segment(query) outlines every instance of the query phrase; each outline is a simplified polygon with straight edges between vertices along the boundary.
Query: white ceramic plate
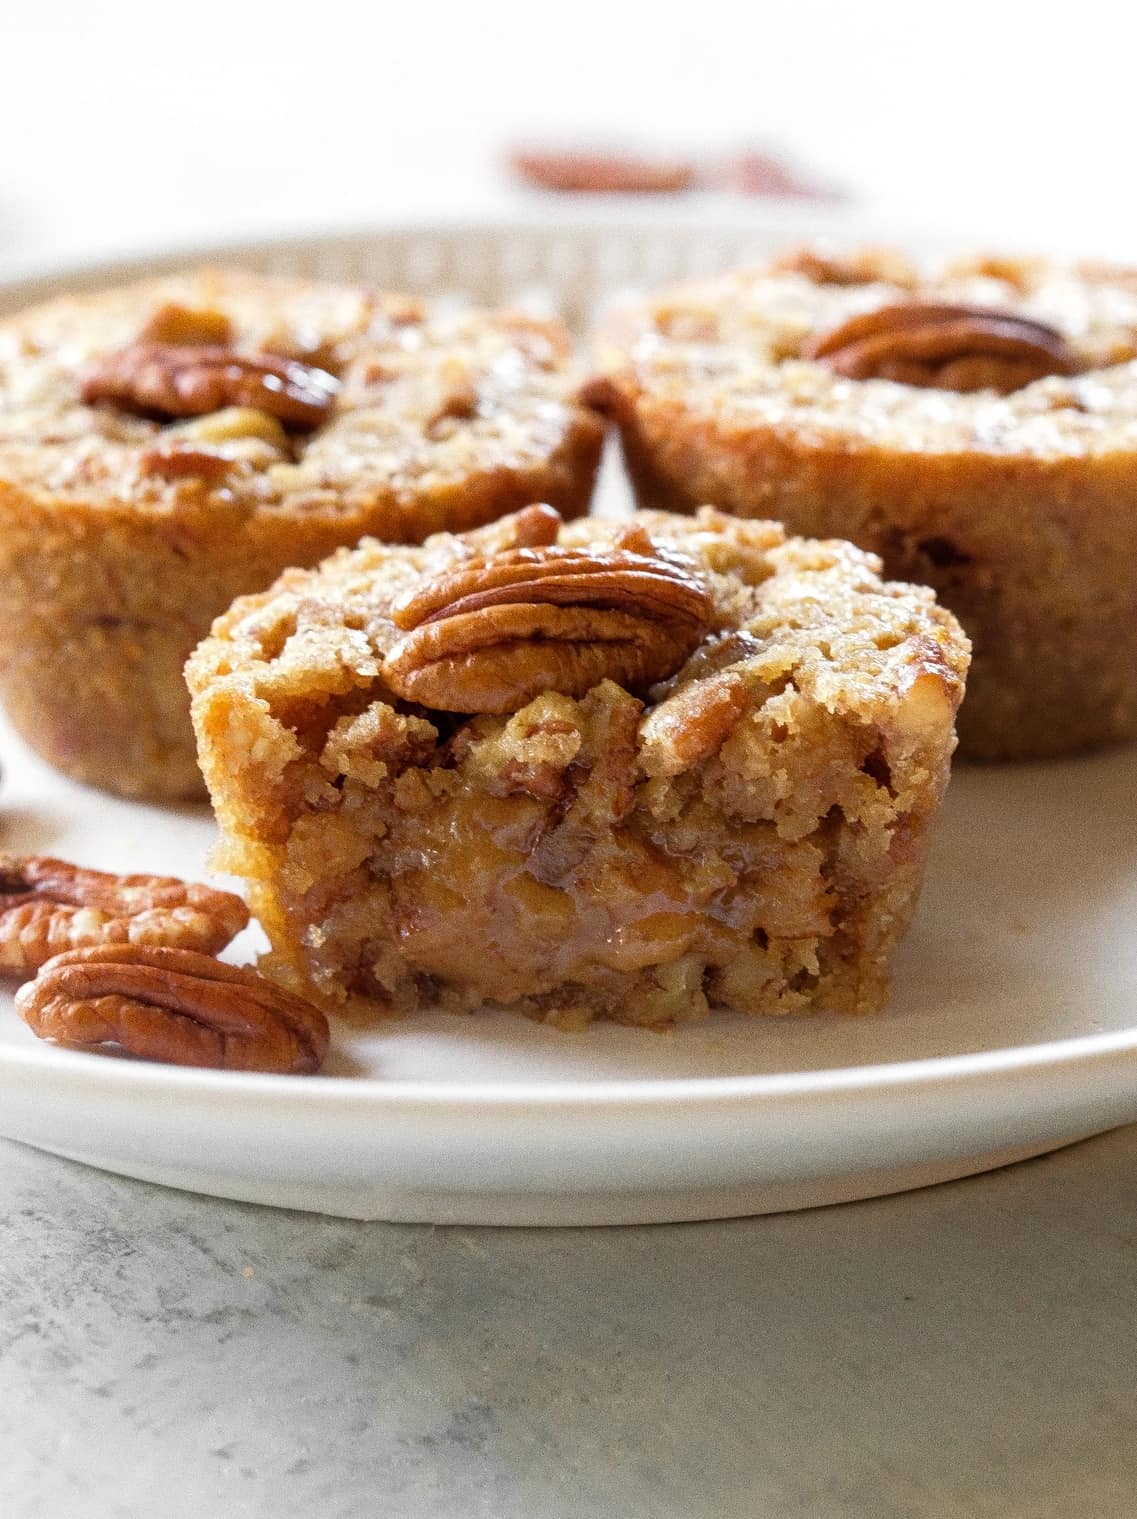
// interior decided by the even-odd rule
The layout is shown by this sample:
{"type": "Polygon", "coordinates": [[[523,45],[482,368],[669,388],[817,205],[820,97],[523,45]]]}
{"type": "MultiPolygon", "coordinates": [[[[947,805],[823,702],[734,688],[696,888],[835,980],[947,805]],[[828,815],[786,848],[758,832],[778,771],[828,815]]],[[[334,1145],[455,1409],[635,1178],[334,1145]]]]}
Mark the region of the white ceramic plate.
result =
{"type": "MultiPolygon", "coordinates": [[[[325,1076],[303,1079],[194,1072],[39,1045],[12,1013],[10,994],[0,1002],[0,1134],[121,1173],[212,1194],[356,1217],[467,1223],[576,1224],[666,1221],[768,1211],[848,1200],[953,1178],[1043,1151],[1137,1118],[1137,752],[1130,750],[1054,765],[958,771],[949,792],[920,910],[900,958],[893,1004],[879,1019],[711,1020],[664,1035],[607,1026],[569,1035],[501,1016],[393,1021],[369,1033],[337,1027],[325,1076]]],[[[47,852],[105,868],[203,876],[214,832],[207,808],[159,809],[119,801],[64,781],[0,728],[0,846],[18,852],[47,852]]],[[[518,281],[562,295],[581,312],[601,293],[609,264],[627,282],[632,235],[548,229],[479,234],[477,267],[499,279],[511,243],[518,281]]],[[[407,246],[430,247],[424,232],[242,250],[243,261],[280,269],[397,279],[407,246]]],[[[676,272],[713,263],[707,231],[664,239],[656,263],[676,272]]],[[[463,281],[456,234],[440,235],[436,258],[448,287],[463,281]]],[[[748,230],[746,248],[760,251],[786,234],[748,230]]],[[[233,947],[236,959],[256,951],[252,932],[233,947]]],[[[606,505],[616,504],[621,485],[610,477],[606,505]]],[[[738,256],[736,243],[723,240],[719,259],[738,256]]],[[[467,283],[480,296],[494,291],[471,275],[467,283]]]]}

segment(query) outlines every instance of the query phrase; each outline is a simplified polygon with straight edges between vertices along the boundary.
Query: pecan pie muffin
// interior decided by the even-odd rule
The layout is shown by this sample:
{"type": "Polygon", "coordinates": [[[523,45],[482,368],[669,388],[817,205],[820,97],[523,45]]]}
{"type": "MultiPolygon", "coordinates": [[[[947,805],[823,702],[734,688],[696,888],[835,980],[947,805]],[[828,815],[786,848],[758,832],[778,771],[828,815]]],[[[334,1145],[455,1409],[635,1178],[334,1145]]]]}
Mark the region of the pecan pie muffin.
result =
{"type": "Polygon", "coordinates": [[[703,510],[693,518],[644,511],[625,523],[592,519],[565,525],[549,506],[533,506],[492,526],[406,548],[367,540],[310,571],[288,571],[270,591],[241,599],[219,620],[187,666],[201,759],[222,832],[220,866],[248,879],[251,902],[273,945],[264,970],[327,1005],[467,1011],[487,1002],[563,1025],[603,1018],[653,1025],[700,1017],[714,1004],[753,1014],[879,1010],[888,995],[891,956],[914,908],[932,824],[946,780],[968,659],[967,638],[927,588],[881,582],[878,560],[847,543],[787,539],[782,527],[703,510]]]}
{"type": "Polygon", "coordinates": [[[0,572],[8,599],[0,643],[0,697],[28,741],[66,774],[125,794],[172,798],[202,794],[182,672],[188,653],[237,594],[265,587],[287,566],[311,564],[367,532],[404,542],[489,521],[543,494],[569,516],[586,510],[601,442],[601,422],[579,400],[568,336],[561,327],[509,312],[447,313],[408,299],[361,289],[206,270],[42,306],[0,325],[0,572]]]}
{"type": "Polygon", "coordinates": [[[959,718],[963,754],[1004,760],[1057,754],[1137,736],[1137,271],[1032,260],[967,259],[923,270],[895,252],[867,251],[839,258],[804,250],[763,269],[735,273],[666,293],[615,316],[599,346],[603,377],[592,392],[617,418],[640,505],[687,511],[705,500],[743,516],[779,518],[795,533],[846,537],[882,556],[886,574],[929,584],[961,620],[976,644],[968,700],[959,718]]]}

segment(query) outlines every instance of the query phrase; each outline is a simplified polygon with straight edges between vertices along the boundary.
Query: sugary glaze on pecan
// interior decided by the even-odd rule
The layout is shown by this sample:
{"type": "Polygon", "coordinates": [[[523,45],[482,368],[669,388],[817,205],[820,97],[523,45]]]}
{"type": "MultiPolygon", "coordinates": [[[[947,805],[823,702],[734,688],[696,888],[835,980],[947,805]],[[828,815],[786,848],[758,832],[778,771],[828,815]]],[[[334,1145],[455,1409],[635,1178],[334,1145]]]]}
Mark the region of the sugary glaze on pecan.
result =
{"type": "Polygon", "coordinates": [[[175,947],[212,954],[224,948],[247,924],[250,913],[238,895],[172,878],[140,874],[118,875],[85,868],[52,857],[0,854],[0,974],[30,972],[64,950],[119,944],[175,947]]]}
{"type": "Polygon", "coordinates": [[[643,689],[673,674],[703,636],[713,617],[713,603],[690,563],[657,548],[642,529],[629,528],[608,552],[588,552],[549,543],[505,549],[490,555],[467,558],[401,597],[391,610],[392,621],[405,633],[386,654],[382,676],[396,695],[443,711],[501,713],[516,711],[540,692],[551,690],[579,697],[606,678],[632,689],[643,689]]]}
{"type": "Polygon", "coordinates": [[[504,605],[541,603],[641,610],[645,615],[705,626],[711,613],[707,592],[687,566],[656,553],[650,539],[642,533],[635,538],[636,550],[630,549],[628,536],[621,538],[615,551],[594,554],[550,545],[505,551],[485,559],[471,559],[395,603],[391,619],[403,630],[504,605]]]}
{"type": "Polygon", "coordinates": [[[968,392],[988,389],[1007,394],[1048,375],[1069,375],[1076,371],[1077,359],[1063,335],[1053,326],[1016,313],[992,307],[912,300],[882,306],[856,315],[807,339],[801,357],[822,362],[837,374],[854,379],[880,378],[910,385],[968,392]]]}
{"type": "Polygon", "coordinates": [[[204,953],[150,944],[118,944],[77,949],[54,956],[16,994],[16,1008],[37,1037],[77,1048],[115,1047],[145,1059],[186,1066],[292,1074],[317,1072],[328,1049],[329,1031],[324,1013],[248,968],[230,966],[204,953]]]}
{"type": "Polygon", "coordinates": [[[246,407],[265,412],[292,428],[313,429],[327,420],[340,384],[334,376],[316,366],[274,354],[245,354],[220,345],[141,342],[101,358],[88,370],[81,383],[82,400],[91,405],[106,404],[144,416],[167,418],[195,417],[232,407],[246,407]]]}

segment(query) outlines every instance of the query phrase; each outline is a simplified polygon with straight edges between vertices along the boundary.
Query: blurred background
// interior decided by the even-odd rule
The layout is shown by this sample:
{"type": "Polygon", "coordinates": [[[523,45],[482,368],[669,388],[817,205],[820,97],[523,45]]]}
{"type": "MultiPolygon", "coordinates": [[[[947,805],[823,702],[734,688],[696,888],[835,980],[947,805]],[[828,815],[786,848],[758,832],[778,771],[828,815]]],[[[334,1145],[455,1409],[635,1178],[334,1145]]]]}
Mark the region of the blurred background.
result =
{"type": "MultiPolygon", "coordinates": [[[[4,77],[0,97],[0,273],[88,256],[277,230],[356,226],[407,219],[561,215],[577,198],[523,187],[509,174],[509,152],[520,147],[623,144],[697,165],[701,188],[650,199],[652,214],[809,217],[856,236],[912,230],[961,242],[1137,257],[1137,214],[1133,202],[1133,65],[1137,12],[1092,0],[1063,8],[970,0],[948,5],[703,0],[675,8],[583,0],[571,5],[349,3],[345,0],[199,0],[192,6],[9,0],[4,9],[4,77]],[[773,158],[773,183],[831,191],[827,200],[762,195],[725,187],[743,152],[773,158]]],[[[759,159],[759,187],[772,187],[766,157],[759,159]]]]}

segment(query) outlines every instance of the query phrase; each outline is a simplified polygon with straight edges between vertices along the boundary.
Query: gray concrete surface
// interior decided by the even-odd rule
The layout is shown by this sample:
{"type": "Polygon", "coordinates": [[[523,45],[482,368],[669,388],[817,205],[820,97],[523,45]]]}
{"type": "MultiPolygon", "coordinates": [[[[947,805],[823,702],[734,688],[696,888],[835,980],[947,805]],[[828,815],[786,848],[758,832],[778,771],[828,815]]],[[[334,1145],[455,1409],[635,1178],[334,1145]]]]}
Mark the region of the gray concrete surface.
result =
{"type": "Polygon", "coordinates": [[[500,1231],[361,1224],[193,1197],[99,1173],[0,1142],[0,1512],[8,1519],[210,1519],[219,1516],[434,1519],[765,1519],[1130,1519],[1137,1510],[1137,1186],[1137,1127],[1008,1170],[906,1196],[808,1213],[699,1225],[568,1232],[500,1231]]]}

